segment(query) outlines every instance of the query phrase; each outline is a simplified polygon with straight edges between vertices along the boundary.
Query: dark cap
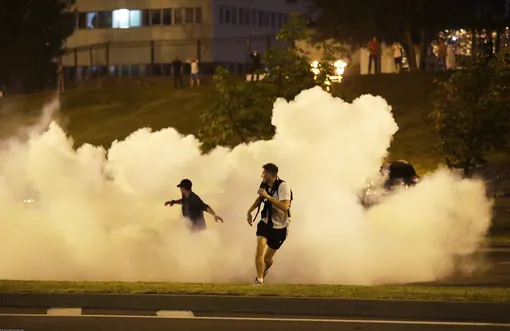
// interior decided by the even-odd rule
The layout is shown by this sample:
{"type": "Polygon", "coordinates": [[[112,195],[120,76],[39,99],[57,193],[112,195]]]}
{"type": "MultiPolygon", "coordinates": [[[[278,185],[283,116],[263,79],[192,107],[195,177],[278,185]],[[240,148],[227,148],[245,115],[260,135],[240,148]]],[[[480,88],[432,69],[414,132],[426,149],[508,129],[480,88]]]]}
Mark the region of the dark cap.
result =
{"type": "Polygon", "coordinates": [[[188,179],[182,179],[180,183],[177,187],[186,189],[187,190],[191,190],[192,186],[192,182],[188,179]]]}

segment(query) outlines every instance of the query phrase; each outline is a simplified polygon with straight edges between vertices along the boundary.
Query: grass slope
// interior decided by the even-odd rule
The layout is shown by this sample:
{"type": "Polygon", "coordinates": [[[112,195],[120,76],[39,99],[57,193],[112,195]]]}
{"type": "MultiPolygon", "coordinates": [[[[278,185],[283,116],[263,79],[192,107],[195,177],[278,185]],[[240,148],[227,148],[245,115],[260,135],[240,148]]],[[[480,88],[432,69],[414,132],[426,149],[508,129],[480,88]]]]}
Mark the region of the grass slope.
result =
{"type": "Polygon", "coordinates": [[[188,294],[254,296],[305,297],[317,297],[355,299],[417,300],[440,301],[468,301],[491,302],[510,302],[510,288],[465,287],[401,286],[350,286],[328,285],[267,285],[263,287],[256,287],[249,285],[238,285],[186,283],[126,282],[67,282],[45,281],[15,281],[5,280],[0,282],[0,292],[5,293],[98,293],[131,294],[188,294]]]}
{"type": "MultiPolygon", "coordinates": [[[[60,122],[74,139],[77,146],[86,142],[107,147],[116,139],[123,139],[132,132],[143,127],[151,127],[153,131],[172,126],[183,134],[196,134],[200,126],[199,115],[213,100],[213,91],[210,82],[199,89],[191,89],[175,90],[168,78],[148,78],[141,81],[125,79],[113,79],[89,82],[82,87],[65,92],[62,96],[62,108],[60,114],[60,122]]],[[[346,78],[336,91],[340,96],[352,99],[364,94],[381,95],[393,108],[393,112],[399,129],[390,148],[390,159],[405,159],[414,164],[420,173],[435,169],[442,159],[433,149],[438,140],[431,132],[427,117],[432,108],[431,96],[436,86],[433,79],[445,73],[427,73],[420,72],[394,75],[351,76],[346,78]]],[[[38,94],[27,96],[6,97],[0,100],[0,136],[5,137],[14,133],[17,127],[24,123],[34,123],[45,101],[51,100],[52,94],[38,94]]],[[[502,158],[501,154],[494,157],[502,158]]]]}

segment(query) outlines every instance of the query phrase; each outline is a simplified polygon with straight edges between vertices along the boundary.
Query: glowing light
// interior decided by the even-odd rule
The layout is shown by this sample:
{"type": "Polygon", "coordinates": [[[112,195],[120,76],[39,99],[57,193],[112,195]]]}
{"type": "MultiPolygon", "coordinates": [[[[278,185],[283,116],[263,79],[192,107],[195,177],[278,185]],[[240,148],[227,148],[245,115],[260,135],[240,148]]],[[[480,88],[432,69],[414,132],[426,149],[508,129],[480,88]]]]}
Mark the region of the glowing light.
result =
{"type": "Polygon", "coordinates": [[[113,27],[116,28],[129,28],[129,17],[130,19],[129,10],[127,9],[120,9],[118,10],[114,10],[112,14],[113,22],[113,27]]]}
{"type": "Polygon", "coordinates": [[[141,27],[141,18],[142,14],[141,10],[118,9],[113,11],[112,15],[113,25],[112,23],[113,28],[122,28],[122,29],[134,27],[141,27]]]}
{"type": "MultiPolygon", "coordinates": [[[[329,86],[333,82],[341,82],[342,78],[343,73],[344,74],[347,63],[341,60],[338,60],[333,63],[334,69],[334,75],[327,75],[328,80],[324,83],[329,86]]],[[[311,64],[311,70],[315,75],[315,76],[319,75],[320,71],[319,66],[319,62],[315,60],[311,64]]]]}

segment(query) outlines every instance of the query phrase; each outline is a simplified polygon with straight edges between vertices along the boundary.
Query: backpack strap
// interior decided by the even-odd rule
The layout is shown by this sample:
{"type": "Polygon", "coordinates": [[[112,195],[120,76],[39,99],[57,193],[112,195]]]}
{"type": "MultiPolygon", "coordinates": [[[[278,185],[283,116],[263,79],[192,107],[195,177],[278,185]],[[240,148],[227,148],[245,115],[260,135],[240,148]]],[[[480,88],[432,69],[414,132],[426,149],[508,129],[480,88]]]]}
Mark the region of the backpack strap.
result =
{"type": "MultiPolygon", "coordinates": [[[[268,223],[273,221],[272,220],[272,204],[268,201],[264,201],[264,207],[262,211],[261,218],[263,219],[267,219],[268,223]]],[[[264,183],[264,187],[270,196],[273,196],[274,193],[277,193],[280,185],[284,181],[279,178],[278,177],[270,191],[269,190],[269,185],[264,183]]]]}

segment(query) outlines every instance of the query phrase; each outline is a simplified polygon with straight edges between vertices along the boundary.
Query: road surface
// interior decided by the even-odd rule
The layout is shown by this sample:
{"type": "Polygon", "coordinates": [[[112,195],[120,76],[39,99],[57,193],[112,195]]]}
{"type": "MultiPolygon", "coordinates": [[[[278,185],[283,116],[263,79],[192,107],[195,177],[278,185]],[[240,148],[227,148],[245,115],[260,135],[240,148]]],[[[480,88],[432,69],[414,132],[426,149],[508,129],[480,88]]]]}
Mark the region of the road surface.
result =
{"type": "Polygon", "coordinates": [[[409,322],[403,321],[351,320],[299,319],[287,318],[283,319],[265,318],[239,318],[223,317],[211,318],[207,317],[175,318],[152,316],[82,316],[78,317],[60,316],[39,316],[35,315],[13,316],[1,315],[0,320],[0,330],[49,331],[62,330],[85,331],[140,331],[171,330],[202,331],[209,330],[236,331],[240,330],[247,331],[334,331],[352,331],[356,330],[373,331],[455,331],[483,330],[488,331],[510,331],[510,324],[472,323],[458,323],[415,321],[409,322]]]}

